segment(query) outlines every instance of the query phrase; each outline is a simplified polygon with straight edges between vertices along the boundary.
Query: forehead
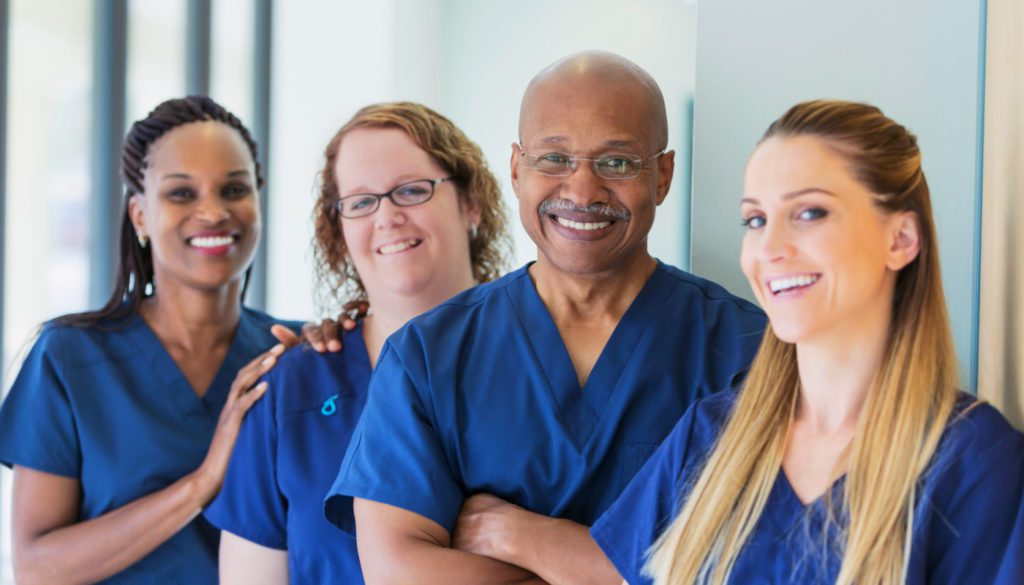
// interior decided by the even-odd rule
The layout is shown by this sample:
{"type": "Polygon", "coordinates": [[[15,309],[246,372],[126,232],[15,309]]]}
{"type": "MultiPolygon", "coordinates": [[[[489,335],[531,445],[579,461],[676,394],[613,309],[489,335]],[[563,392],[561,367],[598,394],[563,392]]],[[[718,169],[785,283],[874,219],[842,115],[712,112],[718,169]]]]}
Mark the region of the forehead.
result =
{"type": "Polygon", "coordinates": [[[526,147],[533,148],[546,144],[560,144],[575,150],[599,149],[613,143],[626,143],[644,151],[653,148],[653,116],[648,97],[638,88],[629,84],[609,84],[590,81],[578,81],[561,83],[549,82],[535,89],[528,98],[522,112],[521,139],[526,147]]]}
{"type": "Polygon", "coordinates": [[[383,191],[391,188],[398,182],[408,179],[438,178],[443,174],[443,170],[430,154],[425,151],[403,130],[396,128],[370,128],[353,129],[342,138],[335,163],[335,171],[338,188],[343,194],[368,191],[383,191]]]}
{"type": "Polygon", "coordinates": [[[744,183],[745,197],[764,199],[813,187],[826,189],[835,193],[867,190],[853,177],[845,158],[822,139],[809,136],[773,137],[760,144],[751,156],[747,164],[744,183]]]}
{"type": "Polygon", "coordinates": [[[239,133],[234,129],[222,123],[213,121],[203,121],[184,124],[168,131],[151,145],[146,160],[148,169],[159,169],[169,172],[174,171],[194,173],[207,169],[215,172],[229,166],[231,170],[253,168],[254,164],[249,148],[239,133]]]}

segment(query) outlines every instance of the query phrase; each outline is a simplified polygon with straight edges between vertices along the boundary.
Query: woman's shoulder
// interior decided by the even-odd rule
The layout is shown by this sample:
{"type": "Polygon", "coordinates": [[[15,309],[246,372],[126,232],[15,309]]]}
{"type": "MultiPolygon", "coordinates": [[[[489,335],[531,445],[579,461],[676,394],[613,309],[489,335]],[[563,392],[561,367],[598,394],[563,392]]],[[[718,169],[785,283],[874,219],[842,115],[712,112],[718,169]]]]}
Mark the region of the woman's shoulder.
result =
{"type": "Polygon", "coordinates": [[[983,457],[994,449],[1002,447],[1014,447],[1024,450],[1024,434],[1014,428],[1004,416],[992,405],[971,395],[961,392],[957,398],[957,402],[947,424],[943,438],[939,448],[940,452],[967,458],[983,457]]]}

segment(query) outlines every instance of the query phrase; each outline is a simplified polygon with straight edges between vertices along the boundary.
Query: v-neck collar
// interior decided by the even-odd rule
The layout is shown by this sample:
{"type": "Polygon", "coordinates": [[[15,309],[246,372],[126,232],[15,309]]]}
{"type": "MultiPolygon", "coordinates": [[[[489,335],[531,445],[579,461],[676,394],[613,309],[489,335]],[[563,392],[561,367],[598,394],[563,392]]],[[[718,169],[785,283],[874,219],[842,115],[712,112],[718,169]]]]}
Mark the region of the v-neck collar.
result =
{"type": "Polygon", "coordinates": [[[528,272],[530,264],[520,269],[518,277],[506,291],[518,314],[537,361],[545,376],[553,399],[565,425],[581,450],[595,430],[619,380],[634,353],[639,341],[674,289],[671,276],[659,260],[655,269],[620,320],[592,368],[586,384],[581,388],[566,346],[546,306],[540,297],[528,272]]]}
{"type": "Polygon", "coordinates": [[[193,412],[196,406],[201,406],[205,413],[216,418],[224,404],[232,382],[240,369],[264,349],[259,345],[259,341],[270,333],[259,331],[249,310],[243,307],[228,351],[202,397],[198,395],[153,330],[140,315],[134,315],[134,323],[130,326],[136,339],[138,348],[149,348],[146,357],[154,376],[153,385],[161,388],[165,398],[172,400],[188,412],[193,412]]]}

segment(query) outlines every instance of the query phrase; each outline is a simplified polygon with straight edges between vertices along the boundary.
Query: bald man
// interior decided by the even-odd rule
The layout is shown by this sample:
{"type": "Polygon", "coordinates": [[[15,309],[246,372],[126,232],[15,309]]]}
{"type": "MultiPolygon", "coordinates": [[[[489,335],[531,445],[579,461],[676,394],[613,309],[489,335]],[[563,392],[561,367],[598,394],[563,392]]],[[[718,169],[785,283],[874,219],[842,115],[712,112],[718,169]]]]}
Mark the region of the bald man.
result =
{"type": "Polygon", "coordinates": [[[694,400],[733,385],[752,359],[766,323],[760,310],[709,282],[657,261],[648,253],[647,240],[657,208],[669,192],[675,154],[668,150],[665,104],[656,82],[635,64],[609,53],[587,52],[565,58],[540,72],[525,91],[520,117],[520,142],[512,146],[511,171],[522,223],[537,246],[538,260],[494,282],[470,290],[416,319],[392,336],[383,350],[370,385],[367,405],[325,507],[330,520],[355,533],[366,583],[618,583],[621,579],[590,537],[586,528],[611,504],[694,400]]]}

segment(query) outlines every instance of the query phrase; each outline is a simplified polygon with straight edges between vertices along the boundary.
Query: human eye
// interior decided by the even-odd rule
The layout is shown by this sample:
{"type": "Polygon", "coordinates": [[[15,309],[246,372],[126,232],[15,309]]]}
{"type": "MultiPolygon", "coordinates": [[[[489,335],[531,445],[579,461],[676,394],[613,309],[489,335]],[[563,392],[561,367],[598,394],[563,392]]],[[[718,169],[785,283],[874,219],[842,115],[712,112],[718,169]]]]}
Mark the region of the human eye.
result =
{"type": "Polygon", "coordinates": [[[419,181],[402,185],[396,188],[393,192],[393,197],[397,197],[404,200],[411,201],[418,201],[429,195],[431,191],[429,182],[419,181]]]}
{"type": "Polygon", "coordinates": [[[169,189],[164,195],[169,199],[176,202],[182,202],[190,200],[195,197],[194,191],[188,187],[180,186],[169,189]]]}
{"type": "Polygon", "coordinates": [[[819,207],[811,207],[800,210],[795,217],[802,221],[816,221],[825,218],[828,214],[827,210],[819,207]]]}
{"type": "Polygon", "coordinates": [[[572,159],[570,155],[558,152],[550,152],[538,155],[536,159],[536,165],[542,168],[555,169],[559,169],[570,168],[572,159]]]}
{"type": "Polygon", "coordinates": [[[741,225],[748,230],[757,230],[763,228],[766,223],[766,218],[762,215],[752,214],[746,217],[741,221],[741,225]]]}
{"type": "Polygon", "coordinates": [[[342,208],[346,215],[364,213],[372,209],[377,197],[370,195],[356,195],[347,197],[341,200],[342,204],[342,208]]]}
{"type": "Polygon", "coordinates": [[[628,175],[636,171],[637,165],[635,158],[622,155],[606,155],[595,160],[595,165],[600,169],[608,173],[616,175],[628,175]]]}
{"type": "Polygon", "coordinates": [[[240,199],[245,197],[251,193],[251,189],[250,186],[244,183],[232,183],[225,186],[222,190],[223,196],[229,199],[240,199]]]}

